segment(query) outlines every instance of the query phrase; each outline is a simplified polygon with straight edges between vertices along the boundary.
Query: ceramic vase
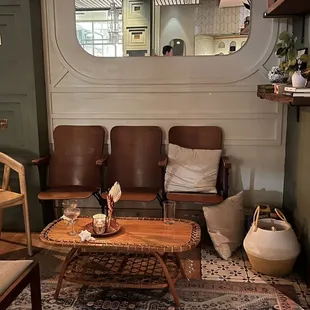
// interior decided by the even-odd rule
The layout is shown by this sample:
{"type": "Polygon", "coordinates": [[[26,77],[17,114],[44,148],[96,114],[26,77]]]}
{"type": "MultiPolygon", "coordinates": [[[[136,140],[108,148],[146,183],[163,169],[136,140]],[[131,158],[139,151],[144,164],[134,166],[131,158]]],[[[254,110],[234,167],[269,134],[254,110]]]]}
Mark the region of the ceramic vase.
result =
{"type": "Polygon", "coordinates": [[[280,210],[275,210],[278,215],[282,220],[280,220],[269,218],[259,219],[259,206],[255,212],[252,225],[244,241],[243,245],[253,269],[264,274],[277,277],[289,274],[292,270],[300,251],[300,245],[294,232],[290,225],[280,210]]]}
{"type": "Polygon", "coordinates": [[[292,76],[292,86],[298,88],[302,88],[306,86],[307,80],[301,75],[301,71],[299,69],[297,72],[296,70],[292,76]]]}

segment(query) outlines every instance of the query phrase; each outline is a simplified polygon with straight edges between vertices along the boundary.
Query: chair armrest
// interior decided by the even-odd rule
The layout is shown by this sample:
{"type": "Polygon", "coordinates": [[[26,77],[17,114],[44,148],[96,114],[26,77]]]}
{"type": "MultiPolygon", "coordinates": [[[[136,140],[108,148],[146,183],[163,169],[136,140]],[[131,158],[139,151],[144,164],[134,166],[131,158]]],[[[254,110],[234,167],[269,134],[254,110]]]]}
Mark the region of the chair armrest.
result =
{"type": "Polygon", "coordinates": [[[223,156],[222,159],[224,169],[231,169],[231,162],[229,161],[229,157],[225,156],[223,156]]]}
{"type": "Polygon", "coordinates": [[[165,157],[165,158],[161,160],[158,162],[158,166],[162,168],[166,167],[168,163],[168,157],[165,157]]]}
{"type": "Polygon", "coordinates": [[[104,166],[102,165],[106,164],[107,161],[109,156],[108,155],[104,157],[97,160],[96,161],[96,165],[100,166],[104,166]]]}
{"type": "Polygon", "coordinates": [[[49,156],[42,157],[37,159],[32,160],[32,164],[36,166],[45,166],[49,165],[50,158],[50,154],[49,156]]]}

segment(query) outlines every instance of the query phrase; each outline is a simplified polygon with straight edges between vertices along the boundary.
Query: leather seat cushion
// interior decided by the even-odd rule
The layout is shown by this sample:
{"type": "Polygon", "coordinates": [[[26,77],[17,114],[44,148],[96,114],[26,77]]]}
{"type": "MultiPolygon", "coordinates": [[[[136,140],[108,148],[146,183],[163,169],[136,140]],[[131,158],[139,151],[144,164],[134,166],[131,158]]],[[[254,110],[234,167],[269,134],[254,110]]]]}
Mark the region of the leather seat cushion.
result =
{"type": "Polygon", "coordinates": [[[89,188],[78,186],[68,186],[66,187],[62,187],[52,188],[45,191],[39,193],[38,198],[41,200],[51,200],[76,199],[84,199],[89,198],[96,189],[94,188],[89,188]]]}

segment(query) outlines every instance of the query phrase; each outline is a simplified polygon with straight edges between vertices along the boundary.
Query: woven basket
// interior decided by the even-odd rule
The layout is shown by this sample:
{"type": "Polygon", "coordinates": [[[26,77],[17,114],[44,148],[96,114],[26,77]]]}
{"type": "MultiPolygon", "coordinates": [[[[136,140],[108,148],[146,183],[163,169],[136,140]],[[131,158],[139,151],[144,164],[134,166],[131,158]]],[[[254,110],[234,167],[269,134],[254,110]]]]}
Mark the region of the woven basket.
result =
{"type": "Polygon", "coordinates": [[[248,253],[247,253],[250,263],[254,270],[263,274],[272,276],[277,277],[279,277],[287,275],[291,273],[293,268],[296,261],[296,258],[291,259],[287,260],[269,260],[261,258],[256,257],[248,253]]]}
{"type": "Polygon", "coordinates": [[[254,270],[266,275],[275,276],[281,276],[289,274],[292,270],[300,251],[300,246],[293,230],[281,211],[275,208],[275,211],[281,220],[271,219],[273,218],[259,219],[260,207],[258,206],[255,212],[252,225],[243,243],[250,262],[254,270]]]}

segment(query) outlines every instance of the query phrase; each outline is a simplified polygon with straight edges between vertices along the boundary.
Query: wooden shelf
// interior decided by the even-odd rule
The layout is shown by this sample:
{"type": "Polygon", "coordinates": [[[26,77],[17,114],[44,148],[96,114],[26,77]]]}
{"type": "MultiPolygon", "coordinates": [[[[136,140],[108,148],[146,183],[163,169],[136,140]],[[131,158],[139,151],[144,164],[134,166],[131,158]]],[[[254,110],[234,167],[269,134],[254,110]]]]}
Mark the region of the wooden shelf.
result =
{"type": "Polygon", "coordinates": [[[262,99],[266,99],[266,100],[278,102],[283,103],[291,104],[293,102],[293,98],[288,96],[282,95],[280,95],[273,93],[257,92],[257,96],[262,99]]]}
{"type": "Polygon", "coordinates": [[[262,99],[266,99],[267,100],[281,103],[296,107],[297,115],[296,113],[297,122],[299,122],[300,108],[302,106],[310,106],[310,97],[292,97],[284,95],[278,95],[280,94],[261,92],[257,92],[257,96],[262,99]]]}
{"type": "Polygon", "coordinates": [[[308,0],[277,0],[277,1],[269,6],[267,10],[264,14],[264,17],[282,17],[287,16],[302,15],[306,15],[310,13],[310,1],[308,0]]]}
{"type": "Polygon", "coordinates": [[[310,97],[292,97],[284,95],[279,95],[274,93],[258,92],[257,91],[257,96],[262,99],[267,99],[265,100],[273,101],[286,104],[289,104],[293,106],[310,106],[310,97]]]}

